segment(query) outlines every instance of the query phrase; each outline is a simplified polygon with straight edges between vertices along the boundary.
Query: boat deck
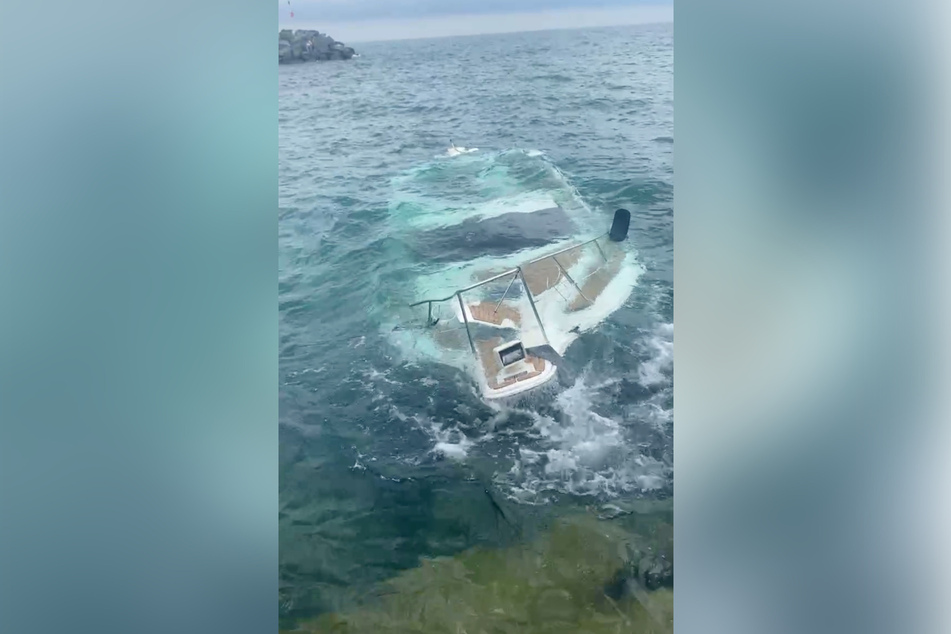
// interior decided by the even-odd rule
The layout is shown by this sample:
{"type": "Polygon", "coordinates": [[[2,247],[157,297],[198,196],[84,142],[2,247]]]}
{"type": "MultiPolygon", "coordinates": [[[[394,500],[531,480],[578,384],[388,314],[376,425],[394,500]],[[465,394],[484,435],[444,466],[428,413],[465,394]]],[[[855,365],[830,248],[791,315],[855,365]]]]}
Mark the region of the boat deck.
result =
{"type": "Polygon", "coordinates": [[[474,321],[480,322],[500,327],[506,327],[505,320],[511,321],[512,327],[517,328],[521,328],[521,316],[519,312],[511,307],[503,304],[499,306],[495,303],[487,303],[477,302],[468,305],[470,314],[474,321]]]}
{"type": "MultiPolygon", "coordinates": [[[[537,296],[557,285],[562,278],[562,273],[555,261],[550,258],[526,265],[522,267],[524,277],[533,296],[537,296]]],[[[582,252],[580,248],[563,253],[557,256],[559,263],[566,268],[570,268],[575,265],[580,258],[582,252]]]]}
{"type": "MultiPolygon", "coordinates": [[[[609,256],[608,260],[583,280],[578,280],[584,295],[576,294],[568,305],[568,311],[575,312],[588,307],[596,301],[619,272],[625,256],[624,252],[616,251],[609,256]]],[[[524,279],[532,295],[536,297],[559,284],[565,277],[555,260],[549,258],[523,266],[524,279]]],[[[475,321],[499,327],[521,328],[521,314],[513,308],[504,304],[499,306],[494,302],[476,302],[468,305],[471,318],[475,321]],[[512,323],[505,324],[506,319],[512,323]]],[[[558,262],[567,269],[575,265],[581,257],[581,250],[577,249],[558,255],[558,262]]],[[[496,273],[491,271],[479,276],[485,279],[496,273]]]]}

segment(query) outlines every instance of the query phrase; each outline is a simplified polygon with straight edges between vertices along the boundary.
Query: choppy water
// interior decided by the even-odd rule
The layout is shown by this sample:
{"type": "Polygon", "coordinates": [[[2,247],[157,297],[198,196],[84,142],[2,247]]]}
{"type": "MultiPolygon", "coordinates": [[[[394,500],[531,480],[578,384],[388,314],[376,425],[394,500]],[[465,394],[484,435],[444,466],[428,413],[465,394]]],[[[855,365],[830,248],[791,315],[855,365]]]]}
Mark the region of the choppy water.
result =
{"type": "Polygon", "coordinates": [[[378,583],[417,567],[421,557],[455,555],[474,546],[516,548],[543,534],[554,517],[641,498],[664,499],[672,495],[673,195],[673,26],[661,25],[366,44],[358,47],[361,57],[350,61],[279,67],[280,535],[281,611],[286,620],[348,610],[376,591],[378,583]],[[406,238],[404,210],[436,205],[416,220],[424,226],[443,204],[459,213],[504,195],[532,199],[554,173],[579,197],[596,224],[620,206],[632,211],[631,238],[642,273],[624,307],[568,348],[569,367],[547,388],[511,406],[486,406],[466,372],[414,355],[390,335],[394,309],[427,267],[426,252],[436,261],[442,249],[406,238]],[[450,159],[444,155],[450,138],[458,145],[480,148],[475,154],[450,159]]]}

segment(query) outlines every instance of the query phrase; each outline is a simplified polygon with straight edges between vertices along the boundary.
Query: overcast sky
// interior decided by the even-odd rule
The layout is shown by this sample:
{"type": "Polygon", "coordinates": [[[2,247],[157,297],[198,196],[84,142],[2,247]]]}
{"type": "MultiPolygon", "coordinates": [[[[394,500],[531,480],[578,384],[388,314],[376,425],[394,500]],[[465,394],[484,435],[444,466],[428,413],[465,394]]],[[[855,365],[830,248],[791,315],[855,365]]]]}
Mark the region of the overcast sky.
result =
{"type": "Polygon", "coordinates": [[[644,0],[640,2],[627,0],[279,0],[279,23],[282,28],[317,29],[344,43],[475,34],[665,22],[673,21],[673,4],[668,0],[644,0]]]}

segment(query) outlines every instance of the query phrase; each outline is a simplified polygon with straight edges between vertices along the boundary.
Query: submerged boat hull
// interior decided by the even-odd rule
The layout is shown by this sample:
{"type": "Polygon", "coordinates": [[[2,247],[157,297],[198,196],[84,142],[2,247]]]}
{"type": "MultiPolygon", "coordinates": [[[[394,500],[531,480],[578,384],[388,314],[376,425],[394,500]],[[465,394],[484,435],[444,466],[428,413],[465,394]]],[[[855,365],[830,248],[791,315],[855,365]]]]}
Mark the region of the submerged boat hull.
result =
{"type": "Polygon", "coordinates": [[[605,231],[604,215],[588,207],[560,171],[535,153],[504,152],[493,157],[487,154],[420,168],[399,179],[400,199],[390,205],[401,241],[417,261],[413,297],[407,304],[416,325],[408,328],[402,321],[393,336],[414,353],[422,352],[437,361],[465,369],[472,374],[486,399],[495,400],[519,395],[549,383],[563,363],[560,357],[580,334],[596,326],[624,304],[634,288],[642,269],[625,241],[631,214],[618,209],[611,231],[605,231]],[[503,342],[516,343],[526,350],[516,369],[503,362],[498,348],[503,342]],[[597,227],[597,237],[578,239],[597,227]],[[531,351],[544,349],[552,352],[544,358],[531,351]],[[521,178],[532,188],[519,190],[521,178]]]}

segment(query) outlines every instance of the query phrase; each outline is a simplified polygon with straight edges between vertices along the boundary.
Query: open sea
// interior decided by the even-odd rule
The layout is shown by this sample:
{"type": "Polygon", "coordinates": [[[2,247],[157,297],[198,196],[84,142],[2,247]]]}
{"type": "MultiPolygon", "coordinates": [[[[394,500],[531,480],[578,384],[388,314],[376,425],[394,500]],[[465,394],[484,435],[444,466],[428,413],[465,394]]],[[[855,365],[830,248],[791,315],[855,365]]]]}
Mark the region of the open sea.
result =
{"type": "Polygon", "coordinates": [[[673,367],[673,24],[356,44],[358,59],[279,66],[279,91],[280,609],[282,629],[338,632],[559,632],[672,631],[673,367]],[[625,306],[570,345],[556,381],[516,402],[489,406],[466,372],[416,353],[392,335],[395,309],[408,301],[407,289],[443,251],[407,236],[405,214],[438,222],[450,209],[489,208],[502,197],[534,196],[552,179],[577,194],[606,230],[617,207],[632,211],[630,237],[642,272],[625,306]],[[445,154],[450,141],[479,151],[454,158],[445,154]]]}

